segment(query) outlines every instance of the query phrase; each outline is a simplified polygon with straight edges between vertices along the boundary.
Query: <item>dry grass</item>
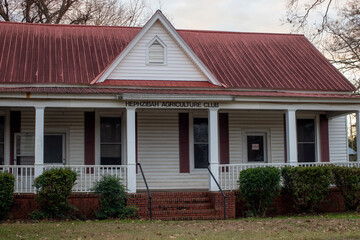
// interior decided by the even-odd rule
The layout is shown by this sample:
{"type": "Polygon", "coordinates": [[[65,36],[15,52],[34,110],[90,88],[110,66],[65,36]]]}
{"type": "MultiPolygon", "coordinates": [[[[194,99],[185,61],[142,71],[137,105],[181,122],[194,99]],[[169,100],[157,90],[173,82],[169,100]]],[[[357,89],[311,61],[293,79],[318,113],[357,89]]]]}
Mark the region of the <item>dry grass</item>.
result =
{"type": "Polygon", "coordinates": [[[51,222],[7,222],[0,224],[0,239],[107,239],[214,239],[218,240],[223,239],[258,239],[256,240],[268,239],[360,239],[360,215],[356,214],[347,214],[343,215],[336,215],[278,218],[256,219],[243,219],[223,221],[181,221],[177,222],[147,221],[73,221],[51,222]]]}

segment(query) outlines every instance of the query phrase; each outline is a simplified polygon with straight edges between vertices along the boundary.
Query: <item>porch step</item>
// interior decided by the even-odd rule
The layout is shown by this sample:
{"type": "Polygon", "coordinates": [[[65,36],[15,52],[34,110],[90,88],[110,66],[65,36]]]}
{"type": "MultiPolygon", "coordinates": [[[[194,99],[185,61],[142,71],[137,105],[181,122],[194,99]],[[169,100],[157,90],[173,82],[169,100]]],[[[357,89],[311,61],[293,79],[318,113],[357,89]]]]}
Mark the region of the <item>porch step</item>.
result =
{"type": "MultiPolygon", "coordinates": [[[[212,202],[209,197],[208,192],[163,192],[159,193],[152,193],[152,213],[153,219],[160,220],[209,220],[222,219],[222,214],[216,211],[212,202]]],[[[148,198],[145,198],[144,195],[141,197],[142,201],[141,205],[142,207],[138,213],[140,217],[148,218],[150,217],[149,204],[148,198]]]]}

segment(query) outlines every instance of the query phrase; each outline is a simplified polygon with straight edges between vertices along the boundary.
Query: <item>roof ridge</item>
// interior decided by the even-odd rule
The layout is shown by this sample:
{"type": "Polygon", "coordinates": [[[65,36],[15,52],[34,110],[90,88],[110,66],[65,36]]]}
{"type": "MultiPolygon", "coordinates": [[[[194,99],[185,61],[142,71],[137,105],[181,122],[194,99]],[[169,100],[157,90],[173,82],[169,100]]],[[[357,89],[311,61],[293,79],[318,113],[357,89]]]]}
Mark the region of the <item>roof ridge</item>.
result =
{"type": "Polygon", "coordinates": [[[193,32],[210,33],[216,33],[233,34],[241,34],[248,35],[246,34],[267,35],[280,35],[297,36],[304,36],[304,34],[292,33],[281,33],[263,32],[248,32],[230,31],[212,30],[202,30],[184,29],[177,29],[177,31],[184,32],[193,32]]]}
{"type": "MultiPolygon", "coordinates": [[[[36,23],[18,22],[14,22],[0,21],[0,24],[9,25],[13,24],[16,25],[28,25],[40,27],[62,27],[67,28],[71,27],[88,28],[109,28],[122,29],[120,28],[127,29],[142,29],[142,27],[126,26],[116,26],[92,25],[70,24],[60,24],[40,23],[36,23]]],[[[261,32],[250,32],[230,31],[212,30],[190,29],[176,29],[176,31],[181,32],[191,32],[212,33],[237,34],[252,35],[250,34],[263,35],[277,35],[298,36],[304,36],[304,34],[284,33],[261,32]]]]}
{"type": "Polygon", "coordinates": [[[121,28],[136,29],[140,29],[143,27],[139,27],[121,26],[112,26],[100,25],[102,26],[96,25],[90,25],[72,24],[60,24],[42,23],[34,23],[20,22],[16,22],[0,21],[0,24],[9,25],[13,24],[16,25],[29,25],[43,27],[71,27],[90,28],[121,28]]]}

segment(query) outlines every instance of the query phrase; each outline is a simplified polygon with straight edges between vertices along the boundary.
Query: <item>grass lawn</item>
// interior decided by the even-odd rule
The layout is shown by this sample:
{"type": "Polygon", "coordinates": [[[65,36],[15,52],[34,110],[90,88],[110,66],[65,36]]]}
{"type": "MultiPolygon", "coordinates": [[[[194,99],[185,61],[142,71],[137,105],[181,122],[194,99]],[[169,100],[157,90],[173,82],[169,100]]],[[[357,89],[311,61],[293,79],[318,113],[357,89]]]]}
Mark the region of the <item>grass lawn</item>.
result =
{"type": "Polygon", "coordinates": [[[5,222],[0,224],[0,239],[73,239],[77,240],[82,239],[214,239],[218,240],[223,239],[258,239],[256,240],[268,239],[360,239],[360,214],[341,214],[339,215],[309,216],[299,217],[285,217],[258,219],[246,219],[210,221],[173,221],[169,222],[161,221],[154,221],[126,220],[96,221],[70,221],[48,222],[5,222]]]}

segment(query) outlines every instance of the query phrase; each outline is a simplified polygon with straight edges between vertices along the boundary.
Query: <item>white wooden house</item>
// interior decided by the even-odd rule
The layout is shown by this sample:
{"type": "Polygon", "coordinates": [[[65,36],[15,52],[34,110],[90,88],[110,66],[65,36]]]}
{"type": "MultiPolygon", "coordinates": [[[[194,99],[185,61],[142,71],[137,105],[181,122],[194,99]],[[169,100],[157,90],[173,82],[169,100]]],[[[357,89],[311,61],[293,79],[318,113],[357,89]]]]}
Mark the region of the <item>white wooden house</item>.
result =
{"type": "Polygon", "coordinates": [[[352,93],[355,87],[327,61],[304,36],[288,34],[269,34],[180,30],[176,30],[161,12],[157,11],[143,28],[32,24],[0,22],[0,170],[12,172],[16,177],[16,192],[33,192],[32,181],[45,169],[55,166],[70,166],[79,172],[79,179],[74,191],[86,192],[102,174],[115,174],[122,178],[130,193],[145,189],[145,185],[136,163],[141,163],[150,188],[154,190],[166,190],[203,189],[207,191],[219,191],[209,174],[207,166],[224,189],[231,190],[236,188],[239,171],[249,167],[294,164],[313,165],[330,163],[348,165],[357,165],[348,161],[346,114],[355,112],[359,115],[360,99],[352,93]]]}

